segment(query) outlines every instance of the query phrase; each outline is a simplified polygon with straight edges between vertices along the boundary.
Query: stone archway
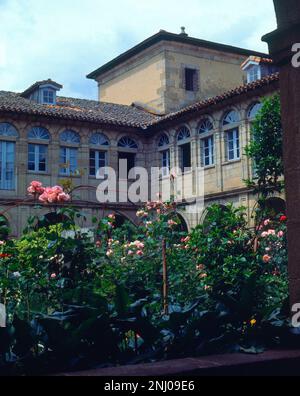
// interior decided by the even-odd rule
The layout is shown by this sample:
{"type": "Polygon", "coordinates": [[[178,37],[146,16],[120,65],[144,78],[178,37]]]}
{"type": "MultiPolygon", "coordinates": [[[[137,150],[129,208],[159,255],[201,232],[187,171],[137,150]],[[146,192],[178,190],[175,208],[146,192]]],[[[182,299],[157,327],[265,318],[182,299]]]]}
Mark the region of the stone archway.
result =
{"type": "Polygon", "coordinates": [[[264,208],[269,216],[272,218],[274,218],[280,215],[285,215],[286,213],[286,205],[285,201],[281,198],[275,197],[270,197],[272,198],[268,198],[265,203],[264,208]]]}

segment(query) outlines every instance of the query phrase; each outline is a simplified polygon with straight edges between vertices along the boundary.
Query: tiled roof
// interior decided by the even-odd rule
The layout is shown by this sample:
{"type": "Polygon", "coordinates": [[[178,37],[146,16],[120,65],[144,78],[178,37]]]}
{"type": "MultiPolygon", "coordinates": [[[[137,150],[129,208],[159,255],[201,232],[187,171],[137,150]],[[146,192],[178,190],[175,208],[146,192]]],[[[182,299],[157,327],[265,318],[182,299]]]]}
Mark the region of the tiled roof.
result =
{"type": "Polygon", "coordinates": [[[4,91],[0,91],[0,111],[5,112],[11,112],[19,114],[25,114],[43,116],[59,119],[83,121],[107,124],[108,125],[133,127],[145,129],[148,125],[160,118],[133,106],[129,106],[107,103],[101,103],[97,101],[62,97],[57,97],[57,105],[50,105],[40,104],[22,97],[20,94],[4,91]]]}
{"type": "Polygon", "coordinates": [[[232,90],[227,91],[223,94],[196,103],[182,109],[176,112],[170,113],[165,116],[160,118],[159,120],[155,120],[152,124],[160,124],[160,123],[177,119],[185,115],[189,114],[205,109],[223,102],[227,100],[247,93],[254,92],[257,90],[275,83],[279,83],[279,73],[275,73],[261,79],[251,83],[243,85],[232,90]]]}
{"type": "Polygon", "coordinates": [[[204,109],[208,109],[213,106],[244,94],[250,93],[279,82],[279,73],[275,73],[262,79],[249,84],[243,85],[235,89],[228,91],[221,95],[198,102],[175,112],[170,113],[164,116],[155,115],[135,106],[130,106],[107,103],[90,100],[61,97],[57,97],[57,105],[52,105],[38,104],[15,93],[4,91],[0,91],[0,112],[7,112],[17,114],[24,114],[42,116],[65,120],[93,122],[111,126],[119,126],[137,128],[146,130],[154,126],[158,126],[169,121],[180,119],[181,117],[195,113],[204,109]]]}

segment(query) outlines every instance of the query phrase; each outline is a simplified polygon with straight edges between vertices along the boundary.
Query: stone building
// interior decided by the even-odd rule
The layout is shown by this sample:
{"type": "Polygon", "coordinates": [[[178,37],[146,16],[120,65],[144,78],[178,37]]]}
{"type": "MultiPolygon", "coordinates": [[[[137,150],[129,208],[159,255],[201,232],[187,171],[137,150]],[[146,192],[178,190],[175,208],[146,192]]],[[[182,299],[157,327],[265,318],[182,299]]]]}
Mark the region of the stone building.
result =
{"type": "MultiPolygon", "coordinates": [[[[21,93],[0,91],[0,212],[5,218],[15,236],[19,235],[26,224],[28,216],[39,212],[51,217],[50,208],[35,209],[32,199],[28,198],[26,190],[31,180],[40,180],[45,185],[63,184],[66,179],[71,180],[74,188],[73,204],[84,209],[88,216],[82,227],[92,227],[92,216],[100,217],[114,210],[120,223],[125,217],[134,223],[138,221],[135,215],[137,206],[130,202],[102,204],[97,201],[95,191],[99,183],[96,177],[98,169],[109,165],[118,173],[120,160],[126,159],[129,167],[138,166],[150,170],[154,166],[163,168],[160,176],[162,183],[170,180],[170,169],[176,167],[192,174],[193,181],[193,169],[200,167],[204,173],[204,193],[205,207],[215,203],[224,204],[229,202],[246,207],[250,220],[254,202],[253,194],[245,186],[243,180],[249,178],[254,168],[245,156],[243,149],[250,139],[251,122],[259,109],[262,98],[279,91],[279,77],[268,55],[189,37],[184,30],[178,35],[161,31],[87,76],[96,80],[99,88],[99,101],[61,97],[59,93],[62,86],[50,79],[36,83],[21,93]]],[[[183,224],[189,229],[204,220],[205,212],[191,214],[189,210],[190,202],[180,206],[183,224]]],[[[197,186],[186,186],[194,197],[197,192],[197,186]]]]}

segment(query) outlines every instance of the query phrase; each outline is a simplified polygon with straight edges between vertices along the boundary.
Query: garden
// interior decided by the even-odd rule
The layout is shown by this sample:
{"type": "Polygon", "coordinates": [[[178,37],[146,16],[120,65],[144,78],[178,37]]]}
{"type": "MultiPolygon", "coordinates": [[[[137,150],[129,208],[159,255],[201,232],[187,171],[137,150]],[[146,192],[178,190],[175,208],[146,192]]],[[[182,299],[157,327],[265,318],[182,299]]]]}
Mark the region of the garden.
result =
{"type": "Polygon", "coordinates": [[[266,100],[253,128],[256,139],[247,149],[247,154],[254,159],[257,167],[255,179],[247,182],[258,194],[258,204],[254,213],[255,227],[250,228],[244,208],[212,206],[208,210],[205,222],[188,233],[182,231],[176,201],[163,202],[159,199],[148,203],[136,212],[140,222],[137,228],[128,222],[117,228],[114,212],[105,218],[93,218],[94,232],[84,232],[78,225],[86,216],[72,205],[72,197],[61,186],[45,187],[38,181],[32,182],[27,191],[38,209],[46,204],[62,221],[52,225],[35,216],[28,219],[28,225],[19,239],[9,239],[9,231],[4,223],[0,225],[0,303],[6,307],[6,327],[0,328],[0,375],[39,375],[119,365],[152,362],[169,359],[230,352],[259,353],[269,348],[300,346],[297,331],[289,326],[286,224],[287,219],[284,213],[271,213],[262,205],[267,196],[283,188],[280,171],[280,141],[274,139],[274,127],[280,133],[277,127],[280,120],[278,96],[266,100]],[[272,146],[267,138],[272,135],[272,146]],[[263,150],[268,145],[268,156],[263,150]]]}

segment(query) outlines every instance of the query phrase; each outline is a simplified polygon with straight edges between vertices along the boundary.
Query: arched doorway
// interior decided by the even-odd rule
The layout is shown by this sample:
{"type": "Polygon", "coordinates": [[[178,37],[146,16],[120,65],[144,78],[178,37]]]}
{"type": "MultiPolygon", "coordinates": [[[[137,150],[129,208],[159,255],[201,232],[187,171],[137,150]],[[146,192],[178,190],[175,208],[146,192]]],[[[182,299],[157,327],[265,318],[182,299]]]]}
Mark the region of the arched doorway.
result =
{"type": "Polygon", "coordinates": [[[49,228],[50,226],[66,222],[68,220],[69,220],[67,216],[62,214],[58,214],[54,212],[52,212],[45,215],[38,221],[36,225],[36,229],[45,228],[49,228]]]}
{"type": "Polygon", "coordinates": [[[9,227],[9,223],[5,216],[1,215],[0,216],[0,240],[7,240],[9,236],[10,232],[9,227]]]}
{"type": "Polygon", "coordinates": [[[205,232],[209,232],[211,225],[212,207],[216,208],[215,209],[214,214],[214,221],[216,217],[221,219],[222,215],[223,214],[229,210],[226,205],[220,204],[216,204],[211,206],[210,206],[205,209],[202,215],[200,223],[203,227],[205,232]]]}
{"type": "Polygon", "coordinates": [[[277,216],[286,214],[286,204],[284,200],[280,198],[276,197],[272,197],[267,199],[262,207],[264,210],[267,216],[271,218],[276,218],[277,216]]]}

